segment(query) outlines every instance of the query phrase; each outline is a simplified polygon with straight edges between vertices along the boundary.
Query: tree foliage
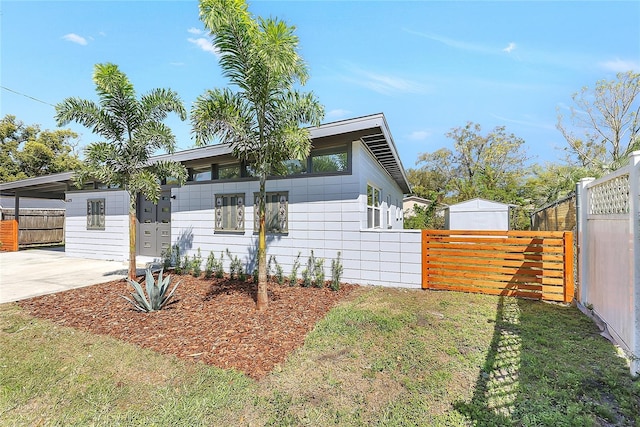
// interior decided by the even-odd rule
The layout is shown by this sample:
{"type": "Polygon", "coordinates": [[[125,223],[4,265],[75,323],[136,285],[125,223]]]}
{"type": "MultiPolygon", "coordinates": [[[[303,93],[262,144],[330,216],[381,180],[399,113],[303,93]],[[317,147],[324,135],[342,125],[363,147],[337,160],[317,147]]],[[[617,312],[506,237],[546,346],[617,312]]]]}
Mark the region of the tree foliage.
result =
{"type": "Polygon", "coordinates": [[[41,131],[39,125],[26,125],[12,115],[6,115],[0,121],[0,165],[0,182],[5,182],[73,170],[81,164],[74,150],[77,134],[68,129],[52,130],[41,131]]]}
{"type": "Polygon", "coordinates": [[[631,71],[624,73],[619,73],[615,80],[599,80],[592,91],[587,86],[572,96],[574,104],[570,109],[569,124],[565,123],[565,117],[559,113],[557,127],[568,143],[569,161],[588,170],[597,177],[624,165],[632,151],[640,149],[640,74],[631,71]]]}
{"type": "Polygon", "coordinates": [[[186,180],[186,169],[179,162],[167,161],[151,163],[149,158],[160,149],[172,153],[175,148],[175,138],[171,130],[162,121],[171,113],[177,113],[181,120],[186,120],[186,111],[177,93],[167,89],[154,89],[138,98],[132,84],[127,77],[114,63],[95,64],[93,77],[99,102],[75,98],[67,98],[56,106],[56,119],[59,126],[74,121],[90,129],[104,140],[89,144],[85,149],[85,161],[74,176],[79,186],[87,179],[95,179],[105,184],[126,190],[129,195],[129,232],[130,236],[129,277],[132,281],[136,277],[135,260],[136,216],[138,195],[142,193],[147,199],[157,202],[161,192],[160,183],[162,178],[173,177],[183,184],[186,180]]]}
{"type": "Polygon", "coordinates": [[[257,202],[259,218],[258,264],[259,268],[257,304],[258,309],[265,309],[268,303],[266,284],[266,231],[265,227],[266,179],[275,172],[283,169],[283,163],[290,159],[303,159],[309,154],[311,143],[308,130],[300,127],[304,124],[319,125],[324,115],[324,109],[312,93],[303,93],[296,89],[296,85],[304,85],[308,77],[307,67],[298,52],[298,38],[294,32],[295,28],[276,18],[254,18],[249,12],[245,0],[200,0],[200,17],[209,31],[220,54],[220,66],[224,75],[231,82],[232,88],[208,90],[196,100],[190,116],[197,145],[205,145],[217,138],[224,143],[230,144],[236,157],[251,164],[260,182],[260,195],[257,202]]]}
{"type": "Polygon", "coordinates": [[[436,193],[438,201],[449,203],[455,203],[478,197],[511,204],[519,197],[517,190],[526,172],[525,164],[528,159],[524,147],[524,140],[506,131],[505,127],[497,127],[487,134],[481,135],[481,125],[468,122],[464,127],[454,128],[447,135],[453,142],[453,149],[443,148],[431,153],[424,153],[419,156],[417,164],[421,166],[418,170],[410,171],[409,176],[412,185],[416,185],[422,193],[422,197],[432,198],[434,194],[428,194],[429,190],[436,193]]]}

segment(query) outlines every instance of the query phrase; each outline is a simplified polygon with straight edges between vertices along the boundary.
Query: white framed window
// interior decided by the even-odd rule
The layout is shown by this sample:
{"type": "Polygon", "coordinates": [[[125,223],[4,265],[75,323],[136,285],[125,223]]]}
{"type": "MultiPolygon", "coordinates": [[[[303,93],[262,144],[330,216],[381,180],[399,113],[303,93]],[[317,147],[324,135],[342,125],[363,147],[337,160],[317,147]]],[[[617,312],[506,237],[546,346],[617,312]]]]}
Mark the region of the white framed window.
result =
{"type": "Polygon", "coordinates": [[[244,232],[245,214],[245,199],[244,194],[215,194],[215,231],[236,232],[244,232]]]}
{"type": "Polygon", "coordinates": [[[380,228],[381,224],[381,193],[380,189],[375,187],[371,185],[367,185],[367,228],[380,228]]]}
{"type": "Polygon", "coordinates": [[[105,230],[105,201],[104,197],[99,199],[87,199],[87,230],[105,230]]]}
{"type": "MultiPolygon", "coordinates": [[[[265,217],[266,233],[284,234],[288,233],[288,192],[268,192],[266,195],[265,217]]],[[[259,230],[259,210],[257,204],[259,197],[259,193],[254,193],[254,213],[254,230],[257,234],[259,230]]]]}

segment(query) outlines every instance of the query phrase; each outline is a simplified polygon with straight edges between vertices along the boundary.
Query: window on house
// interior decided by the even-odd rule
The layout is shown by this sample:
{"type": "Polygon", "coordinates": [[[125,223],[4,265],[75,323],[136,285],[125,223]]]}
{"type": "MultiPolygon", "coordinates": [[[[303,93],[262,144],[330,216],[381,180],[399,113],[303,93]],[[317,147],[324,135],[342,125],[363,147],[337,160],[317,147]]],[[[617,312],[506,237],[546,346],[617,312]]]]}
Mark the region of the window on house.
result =
{"type": "Polygon", "coordinates": [[[367,228],[380,228],[381,218],[381,208],[380,206],[381,202],[380,189],[376,188],[371,185],[367,185],[367,228]]]}
{"type": "Polygon", "coordinates": [[[215,230],[218,231],[239,232],[244,231],[244,215],[245,211],[244,194],[217,194],[215,197],[215,230]]]}
{"type": "MultiPolygon", "coordinates": [[[[267,233],[276,233],[283,234],[288,233],[288,192],[270,192],[266,194],[267,197],[265,209],[265,224],[267,233]]],[[[259,232],[259,210],[257,204],[259,197],[259,193],[255,193],[254,198],[255,202],[254,207],[254,231],[259,232]]]]}
{"type": "Polygon", "coordinates": [[[323,150],[311,151],[311,167],[312,173],[342,172],[348,170],[348,163],[347,146],[342,146],[323,150]]]}
{"type": "Polygon", "coordinates": [[[234,164],[224,165],[218,165],[218,179],[224,180],[225,179],[235,179],[241,177],[241,165],[238,163],[234,164]]]}
{"type": "Polygon", "coordinates": [[[204,166],[202,167],[195,167],[189,169],[190,174],[189,181],[208,181],[212,179],[212,170],[211,166],[204,166]]]}
{"type": "Polygon", "coordinates": [[[105,198],[99,199],[87,199],[87,230],[105,230],[105,198]]]}

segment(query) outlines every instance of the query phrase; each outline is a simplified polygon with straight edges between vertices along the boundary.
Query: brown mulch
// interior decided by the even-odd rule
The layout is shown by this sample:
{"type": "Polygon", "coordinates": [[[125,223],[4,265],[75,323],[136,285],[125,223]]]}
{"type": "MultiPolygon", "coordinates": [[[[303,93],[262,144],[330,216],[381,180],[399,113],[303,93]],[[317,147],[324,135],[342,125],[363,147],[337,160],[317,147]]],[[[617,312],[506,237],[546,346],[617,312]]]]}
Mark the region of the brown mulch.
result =
{"type": "Polygon", "coordinates": [[[306,335],[329,310],[354,290],[356,285],[343,284],[338,292],[326,288],[307,288],[269,283],[269,308],[262,313],[255,309],[255,283],[227,279],[206,279],[172,275],[171,289],[178,278],[181,282],[171,303],[159,312],[143,313],[135,310],[121,295],[129,296],[132,288],[124,279],[20,301],[19,305],[36,317],[49,319],[58,324],[81,329],[97,334],[106,335],[166,354],[171,354],[186,360],[199,361],[225,369],[235,368],[255,379],[260,379],[285,360],[288,354],[303,344],[306,335]]]}

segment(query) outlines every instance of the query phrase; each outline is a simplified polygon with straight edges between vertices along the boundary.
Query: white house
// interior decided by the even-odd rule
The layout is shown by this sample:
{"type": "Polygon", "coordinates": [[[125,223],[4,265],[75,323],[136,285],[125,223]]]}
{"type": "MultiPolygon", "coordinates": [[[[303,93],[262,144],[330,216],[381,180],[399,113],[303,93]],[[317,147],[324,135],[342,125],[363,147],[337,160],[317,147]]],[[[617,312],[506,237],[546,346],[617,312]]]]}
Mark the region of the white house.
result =
{"type": "Polygon", "coordinates": [[[479,198],[475,198],[457,204],[449,205],[445,210],[445,229],[454,230],[510,230],[510,211],[511,205],[479,198]]]}
{"type": "MultiPolygon", "coordinates": [[[[268,202],[267,209],[267,251],[288,273],[300,253],[299,261],[303,267],[312,250],[316,258],[324,258],[327,277],[330,272],[331,260],[337,258],[339,251],[344,267],[344,280],[352,283],[420,287],[420,232],[403,230],[402,199],[411,190],[383,113],[369,116],[329,123],[310,129],[313,148],[306,161],[290,161],[282,172],[267,181],[268,202]]],[[[211,252],[218,256],[227,249],[242,260],[249,273],[254,270],[257,254],[257,227],[254,216],[254,200],[259,188],[257,179],[251,176],[251,167],[234,158],[229,145],[219,144],[156,157],[154,161],[169,158],[183,163],[189,169],[189,180],[184,187],[165,182],[161,199],[157,205],[141,200],[138,207],[137,261],[142,262],[156,261],[175,244],[183,252],[192,256],[199,247],[204,259],[211,252]]],[[[128,195],[122,190],[91,187],[79,191],[69,185],[70,175],[58,174],[64,179],[66,204],[65,251],[68,256],[127,261],[129,250],[128,221],[128,195]]],[[[44,177],[21,187],[19,183],[0,184],[0,195],[18,195],[22,192],[38,192],[38,184],[52,192],[51,182],[44,177]]]]}

